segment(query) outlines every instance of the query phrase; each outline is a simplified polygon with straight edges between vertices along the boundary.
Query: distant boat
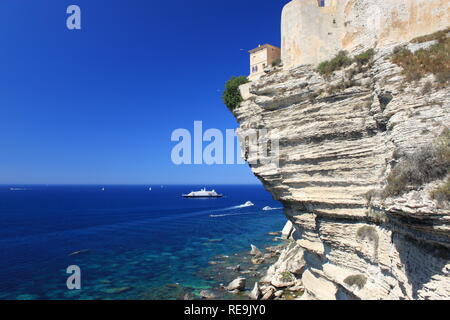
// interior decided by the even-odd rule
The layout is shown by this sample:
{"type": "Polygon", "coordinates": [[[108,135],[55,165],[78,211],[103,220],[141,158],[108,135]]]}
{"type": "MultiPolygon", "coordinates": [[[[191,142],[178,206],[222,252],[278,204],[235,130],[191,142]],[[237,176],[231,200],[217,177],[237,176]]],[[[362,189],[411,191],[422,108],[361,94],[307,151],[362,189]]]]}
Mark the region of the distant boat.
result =
{"type": "Polygon", "coordinates": [[[254,204],[250,201],[245,202],[243,205],[239,206],[241,207],[247,207],[254,206],[254,204]]]}
{"type": "Polygon", "coordinates": [[[101,190],[101,191],[105,191],[105,190],[104,186],[101,190]]]}
{"type": "Polygon", "coordinates": [[[283,208],[275,208],[268,206],[265,207],[261,210],[266,211],[279,210],[283,208]]]}
{"type": "Polygon", "coordinates": [[[83,249],[83,250],[76,251],[71,253],[71,254],[68,255],[70,256],[74,256],[79,255],[85,253],[87,253],[91,250],[87,249],[83,249]]]}
{"type": "Polygon", "coordinates": [[[182,196],[186,198],[219,198],[223,196],[222,194],[219,194],[214,190],[209,191],[204,188],[199,191],[193,191],[188,194],[183,194],[182,196]]]}
{"type": "Polygon", "coordinates": [[[152,190],[151,186],[148,190],[148,191],[152,191],[152,190]]]}

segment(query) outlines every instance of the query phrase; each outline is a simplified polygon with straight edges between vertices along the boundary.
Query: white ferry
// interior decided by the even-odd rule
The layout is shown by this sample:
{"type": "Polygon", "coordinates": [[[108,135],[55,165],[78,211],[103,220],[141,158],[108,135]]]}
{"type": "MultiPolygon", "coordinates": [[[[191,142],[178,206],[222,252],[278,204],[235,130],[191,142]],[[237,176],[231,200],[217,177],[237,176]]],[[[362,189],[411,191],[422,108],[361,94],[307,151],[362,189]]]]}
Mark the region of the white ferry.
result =
{"type": "Polygon", "coordinates": [[[209,191],[205,189],[207,188],[204,188],[199,191],[193,191],[188,194],[183,194],[182,196],[186,198],[219,198],[223,196],[222,194],[218,194],[215,190],[209,191]]]}

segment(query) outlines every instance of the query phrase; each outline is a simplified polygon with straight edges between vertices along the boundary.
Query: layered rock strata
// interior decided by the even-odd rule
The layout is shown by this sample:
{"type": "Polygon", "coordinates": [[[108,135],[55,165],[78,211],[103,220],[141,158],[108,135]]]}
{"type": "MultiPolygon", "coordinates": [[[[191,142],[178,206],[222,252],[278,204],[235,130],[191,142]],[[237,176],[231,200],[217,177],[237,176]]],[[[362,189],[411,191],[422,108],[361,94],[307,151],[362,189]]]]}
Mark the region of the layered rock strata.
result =
{"type": "MultiPolygon", "coordinates": [[[[279,164],[260,162],[251,164],[251,168],[272,195],[284,205],[284,213],[296,229],[283,232],[297,243],[292,248],[297,254],[284,253],[283,259],[291,258],[297,268],[301,260],[306,265],[295,274],[305,288],[304,298],[313,299],[439,299],[450,298],[450,209],[440,206],[430,198],[429,192],[443,181],[435,181],[399,197],[384,199],[366,197],[374,190],[380,190],[385,186],[387,177],[401,156],[431,144],[445,127],[450,127],[450,92],[447,86],[439,85],[432,74],[414,83],[406,82],[402,73],[402,68],[392,63],[389,57],[395,47],[379,48],[372,63],[361,67],[355,64],[326,78],[318,74],[312,66],[303,65],[288,71],[276,68],[259,80],[240,87],[244,101],[233,111],[242,132],[248,129],[267,129],[271,137],[279,140],[279,164]],[[424,87],[431,84],[433,89],[424,95],[424,87]]],[[[278,265],[270,270],[275,273],[278,265]]],[[[269,138],[261,135],[260,140],[269,138]]]]}

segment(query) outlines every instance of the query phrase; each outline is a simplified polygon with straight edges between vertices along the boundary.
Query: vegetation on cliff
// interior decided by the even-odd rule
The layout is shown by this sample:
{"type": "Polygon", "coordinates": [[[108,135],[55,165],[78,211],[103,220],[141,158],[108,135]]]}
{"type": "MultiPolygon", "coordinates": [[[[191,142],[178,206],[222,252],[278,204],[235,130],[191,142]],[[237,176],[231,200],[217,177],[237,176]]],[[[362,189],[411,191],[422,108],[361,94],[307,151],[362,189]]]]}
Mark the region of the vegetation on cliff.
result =
{"type": "Polygon", "coordinates": [[[391,59],[393,63],[397,64],[403,68],[403,72],[408,82],[419,80],[421,78],[430,73],[434,74],[438,82],[442,84],[448,84],[450,81],[450,39],[448,35],[450,28],[430,35],[414,39],[410,42],[417,43],[422,43],[430,41],[438,41],[436,43],[428,47],[429,48],[420,49],[414,52],[405,47],[400,46],[395,49],[391,59]]]}
{"type": "Polygon", "coordinates": [[[430,41],[437,40],[441,42],[445,41],[447,39],[448,35],[450,32],[450,27],[444,30],[441,30],[431,34],[415,38],[416,39],[411,40],[412,43],[422,43],[430,41]]]}
{"type": "Polygon", "coordinates": [[[431,195],[433,199],[434,199],[440,203],[445,202],[450,202],[450,178],[448,178],[447,181],[436,189],[432,191],[431,195]]]}
{"type": "Polygon", "coordinates": [[[369,49],[362,53],[353,57],[353,58],[349,57],[347,51],[340,51],[335,57],[330,60],[324,61],[318,65],[317,71],[322,75],[326,76],[330,75],[334,72],[341,69],[346,67],[356,62],[359,65],[364,65],[369,63],[372,59],[375,53],[375,49],[369,49]]]}
{"type": "Polygon", "coordinates": [[[360,289],[362,289],[365,285],[367,281],[367,278],[363,275],[351,275],[344,279],[344,281],[347,285],[351,286],[355,285],[360,289]]]}
{"type": "Polygon", "coordinates": [[[335,57],[330,60],[327,60],[320,63],[317,69],[320,74],[323,75],[329,75],[333,73],[335,71],[343,68],[350,65],[352,60],[348,57],[348,53],[345,51],[340,51],[335,57]]]}
{"type": "MultiPolygon", "coordinates": [[[[387,179],[387,184],[383,192],[385,198],[392,196],[398,196],[412,189],[433,181],[444,178],[450,171],[450,129],[446,128],[432,146],[424,147],[413,153],[405,156],[405,158],[394,167],[387,179]]],[[[448,188],[444,186],[435,192],[434,196],[442,201],[448,194],[448,188]]]]}
{"type": "Polygon", "coordinates": [[[233,77],[228,80],[225,85],[225,90],[223,94],[222,98],[225,104],[230,111],[233,111],[242,101],[242,97],[239,90],[239,86],[248,82],[248,81],[247,77],[243,76],[238,76],[240,77],[233,77]]]}

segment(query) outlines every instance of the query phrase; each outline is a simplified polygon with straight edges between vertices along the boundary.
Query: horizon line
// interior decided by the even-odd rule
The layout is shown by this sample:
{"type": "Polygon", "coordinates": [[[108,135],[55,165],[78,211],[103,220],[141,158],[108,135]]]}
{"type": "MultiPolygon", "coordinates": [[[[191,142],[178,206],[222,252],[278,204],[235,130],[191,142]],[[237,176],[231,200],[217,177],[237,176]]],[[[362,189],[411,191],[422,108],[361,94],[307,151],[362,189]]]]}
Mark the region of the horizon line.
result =
{"type": "Polygon", "coordinates": [[[260,183],[151,183],[147,184],[141,183],[108,183],[104,184],[98,183],[10,183],[12,184],[4,183],[0,183],[0,186],[173,186],[196,185],[200,185],[198,186],[207,185],[263,185],[260,183]]]}

